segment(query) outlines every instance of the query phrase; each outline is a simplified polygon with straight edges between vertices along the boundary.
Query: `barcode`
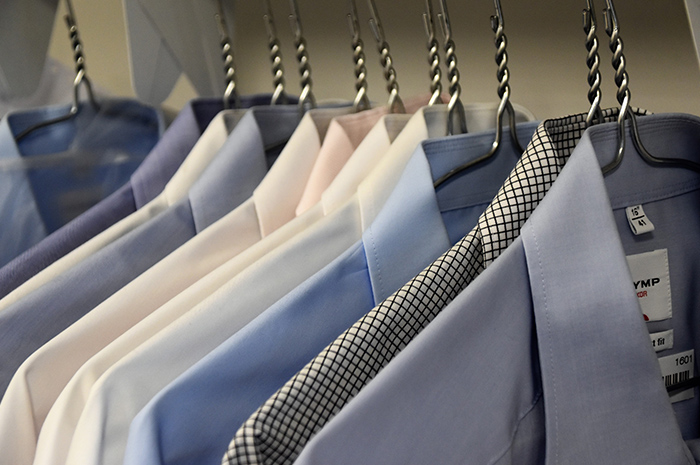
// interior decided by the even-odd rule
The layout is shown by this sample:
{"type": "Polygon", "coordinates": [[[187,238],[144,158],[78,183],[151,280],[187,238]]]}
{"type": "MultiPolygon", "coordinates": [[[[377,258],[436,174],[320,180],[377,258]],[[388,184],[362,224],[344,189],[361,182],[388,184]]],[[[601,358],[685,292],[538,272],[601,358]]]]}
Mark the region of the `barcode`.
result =
{"type": "Polygon", "coordinates": [[[664,376],[664,383],[666,388],[673,386],[690,379],[690,369],[685,371],[664,376]]]}

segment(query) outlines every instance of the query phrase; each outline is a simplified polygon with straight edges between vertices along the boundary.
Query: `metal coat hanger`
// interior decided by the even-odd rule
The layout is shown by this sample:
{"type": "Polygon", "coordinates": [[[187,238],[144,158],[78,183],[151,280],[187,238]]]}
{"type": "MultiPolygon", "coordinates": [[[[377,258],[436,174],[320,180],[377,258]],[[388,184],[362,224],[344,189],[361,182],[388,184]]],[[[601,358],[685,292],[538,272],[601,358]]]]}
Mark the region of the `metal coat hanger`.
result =
{"type": "Polygon", "coordinates": [[[499,150],[503,130],[502,125],[504,112],[508,111],[509,116],[510,132],[512,142],[518,152],[524,152],[517,138],[517,133],[515,121],[515,113],[510,100],[509,71],[507,67],[507,52],[506,54],[507,41],[504,31],[504,23],[500,0],[494,0],[496,14],[491,17],[491,25],[493,30],[496,35],[495,40],[495,44],[497,48],[496,59],[498,66],[497,76],[499,80],[498,94],[501,99],[496,114],[496,134],[491,148],[488,153],[474,160],[452,170],[434,182],[434,187],[437,188],[456,175],[492,157],[499,150]]]}
{"type": "Polygon", "coordinates": [[[31,133],[41,128],[45,127],[68,120],[78,114],[80,107],[79,94],[80,86],[85,85],[89,101],[89,103],[96,109],[100,108],[95,98],[90,80],[87,75],[82,44],[80,40],[74,12],[71,0],[65,0],[68,11],[64,18],[69,31],[74,58],[76,73],[73,85],[73,99],[70,110],[66,115],[53,119],[41,122],[28,128],[23,131],[16,137],[16,141],[19,141],[31,133]]]}
{"type": "Polygon", "coordinates": [[[464,107],[461,100],[461,94],[460,75],[457,66],[457,60],[455,52],[455,44],[452,38],[452,30],[446,0],[441,0],[441,13],[438,14],[444,39],[445,57],[447,62],[450,85],[450,100],[448,104],[449,117],[448,118],[448,134],[450,135],[467,133],[466,117],[464,107]],[[459,128],[456,133],[455,127],[459,128]]]}
{"type": "Polygon", "coordinates": [[[367,78],[366,58],[364,52],[364,45],[360,35],[360,25],[355,0],[349,0],[349,8],[350,12],[347,16],[352,39],[353,58],[354,66],[356,95],[353,104],[353,110],[356,112],[363,111],[371,108],[371,103],[368,97],[367,92],[368,85],[367,78]]]}
{"type": "Polygon", "coordinates": [[[390,95],[388,104],[391,113],[405,113],[405,107],[399,95],[399,88],[397,80],[396,72],[393,66],[393,60],[390,53],[389,45],[386,39],[381,20],[374,0],[368,0],[371,16],[369,23],[377,44],[377,48],[380,55],[380,62],[384,71],[384,75],[387,82],[387,90],[390,95]]]}
{"type": "Polygon", "coordinates": [[[604,121],[602,111],[600,105],[602,97],[602,93],[600,87],[601,83],[600,64],[600,58],[598,52],[599,45],[596,33],[597,29],[597,24],[594,7],[591,0],[587,0],[587,7],[583,11],[583,27],[586,34],[586,48],[588,52],[586,61],[589,71],[587,80],[589,85],[588,97],[590,105],[586,118],[586,127],[590,127],[593,123],[595,118],[597,123],[601,123],[604,121]]]}
{"type": "Polygon", "coordinates": [[[440,67],[439,45],[435,33],[435,26],[432,2],[431,0],[425,0],[425,11],[423,18],[427,38],[428,56],[428,62],[430,66],[430,73],[431,83],[430,87],[431,95],[428,105],[431,106],[440,101],[442,90],[442,73],[440,67]]]}
{"type": "Polygon", "coordinates": [[[285,91],[284,69],[282,63],[282,56],[280,50],[280,44],[278,40],[271,7],[269,0],[265,0],[266,9],[266,13],[263,17],[268,35],[268,43],[272,68],[274,91],[271,100],[271,105],[282,104],[288,104],[288,97],[285,91]]]}
{"type": "Polygon", "coordinates": [[[296,49],[296,57],[298,62],[302,88],[299,100],[299,106],[302,111],[309,109],[316,108],[316,101],[312,91],[311,67],[310,66],[306,42],[304,38],[298,6],[296,0],[290,0],[290,5],[292,12],[289,16],[290,23],[294,34],[294,41],[296,49]]]}
{"type": "Polygon", "coordinates": [[[222,49],[222,57],[224,62],[225,80],[226,85],[223,100],[224,109],[236,108],[240,108],[240,102],[236,84],[236,75],[232,47],[224,12],[222,0],[218,0],[218,12],[215,16],[219,30],[222,49]]]}
{"type": "Polygon", "coordinates": [[[658,158],[650,154],[644,146],[641,140],[635,115],[630,106],[631,93],[629,89],[629,77],[626,70],[626,61],[623,51],[623,43],[620,35],[618,18],[612,0],[606,0],[607,7],[604,11],[606,22],[606,32],[610,38],[609,46],[613,53],[612,64],[615,71],[615,82],[618,87],[617,94],[617,99],[621,106],[617,120],[618,126],[618,149],[615,159],[603,168],[603,173],[607,174],[617,168],[621,162],[624,154],[626,142],[625,121],[629,119],[631,126],[631,132],[633,144],[640,155],[646,162],[654,166],[673,167],[680,167],[700,172],[700,164],[688,160],[673,158],[658,158]]]}

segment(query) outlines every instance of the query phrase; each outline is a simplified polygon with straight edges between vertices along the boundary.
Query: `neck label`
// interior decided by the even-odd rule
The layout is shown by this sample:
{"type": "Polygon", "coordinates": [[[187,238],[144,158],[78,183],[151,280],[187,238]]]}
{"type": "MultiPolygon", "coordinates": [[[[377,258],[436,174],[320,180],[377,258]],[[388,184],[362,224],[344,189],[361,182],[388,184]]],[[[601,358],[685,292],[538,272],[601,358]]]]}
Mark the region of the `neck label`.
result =
{"type": "Polygon", "coordinates": [[[626,214],[629,225],[634,235],[642,235],[654,231],[654,226],[645,213],[642,205],[631,206],[626,208],[626,214]]]}

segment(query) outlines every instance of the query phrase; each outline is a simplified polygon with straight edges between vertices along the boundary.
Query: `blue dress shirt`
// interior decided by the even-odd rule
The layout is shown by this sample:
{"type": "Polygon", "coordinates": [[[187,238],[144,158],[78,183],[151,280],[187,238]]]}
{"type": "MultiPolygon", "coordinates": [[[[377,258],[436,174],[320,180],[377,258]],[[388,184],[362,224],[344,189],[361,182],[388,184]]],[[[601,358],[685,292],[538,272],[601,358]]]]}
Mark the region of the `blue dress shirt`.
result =
{"type": "MultiPolygon", "coordinates": [[[[432,180],[467,160],[483,155],[489,150],[494,134],[489,132],[425,141],[414,153],[392,195],[358,243],[270,308],[164,389],[140,412],[131,425],[124,464],[176,464],[217,463],[225,451],[227,442],[238,427],[263,402],[308,361],[354,322],[446,250],[472,227],[517,161],[517,155],[506,136],[498,156],[435,193],[432,180]]],[[[521,141],[530,139],[538,123],[523,123],[517,126],[521,141]]]]}
{"type": "Polygon", "coordinates": [[[17,135],[38,123],[54,119],[67,113],[69,108],[64,105],[7,114],[0,123],[0,226],[0,267],[4,265],[76,216],[112,193],[125,183],[159,139],[163,123],[156,109],[133,100],[103,99],[98,110],[89,105],[82,105],[77,115],[66,121],[49,125],[30,133],[18,141],[17,135]],[[70,158],[58,158],[68,154],[70,158]]]}
{"type": "MultiPolygon", "coordinates": [[[[696,308],[697,285],[692,274],[700,260],[697,238],[700,233],[700,178],[697,173],[677,168],[654,168],[644,162],[636,152],[629,136],[622,165],[604,179],[599,168],[610,162],[617,150],[616,124],[595,125],[586,132],[560,174],[512,244],[461,293],[310,441],[294,464],[392,463],[549,464],[691,464],[700,459],[697,387],[694,398],[672,404],[664,386],[657,358],[698,348],[696,308]],[[666,321],[645,323],[625,255],[667,249],[674,316],[666,321]],[[641,204],[656,230],[642,235],[633,235],[624,209],[641,204]],[[674,348],[655,353],[648,334],[671,328],[675,333],[674,348]]],[[[656,115],[638,119],[644,145],[658,157],[680,157],[699,162],[700,119],[686,115],[656,115]]]]}
{"type": "MultiPolygon", "coordinates": [[[[215,115],[224,108],[220,99],[196,99],[187,103],[162,137],[126,183],[115,192],[11,261],[0,269],[0,298],[5,296],[41,270],[154,199],[163,189],[215,115]]],[[[266,94],[241,97],[241,104],[244,108],[268,103],[270,96],[266,94]]]]}
{"type": "Polygon", "coordinates": [[[158,215],[102,249],[0,313],[0,352],[4,354],[0,361],[0,392],[4,392],[14,372],[31,353],[151,266],[251,196],[254,190],[299,122],[299,110],[295,105],[272,107],[257,107],[248,112],[238,123],[221,150],[191,188],[187,196],[158,215]],[[264,147],[274,147],[266,152],[264,147]]]}

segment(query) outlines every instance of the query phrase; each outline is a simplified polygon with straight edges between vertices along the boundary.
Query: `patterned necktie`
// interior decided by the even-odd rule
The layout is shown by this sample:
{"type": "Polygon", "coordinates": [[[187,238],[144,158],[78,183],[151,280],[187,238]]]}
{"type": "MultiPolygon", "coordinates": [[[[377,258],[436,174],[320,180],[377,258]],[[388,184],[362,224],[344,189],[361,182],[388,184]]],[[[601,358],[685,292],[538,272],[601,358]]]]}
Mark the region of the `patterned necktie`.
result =
{"type": "MultiPolygon", "coordinates": [[[[585,130],[585,113],[546,121],[539,126],[526,151],[494,199],[481,216],[476,227],[454,246],[409,282],[363,317],[334,341],[281,388],[246,421],[236,433],[222,461],[222,465],[266,464],[291,465],[313,434],[319,430],[422,330],[445,306],[508,247],[519,234],[521,228],[551,186],[585,130]]],[[[618,113],[616,109],[604,110],[605,122],[615,121],[618,113]]],[[[647,112],[634,110],[641,115],[647,112]]]]}

